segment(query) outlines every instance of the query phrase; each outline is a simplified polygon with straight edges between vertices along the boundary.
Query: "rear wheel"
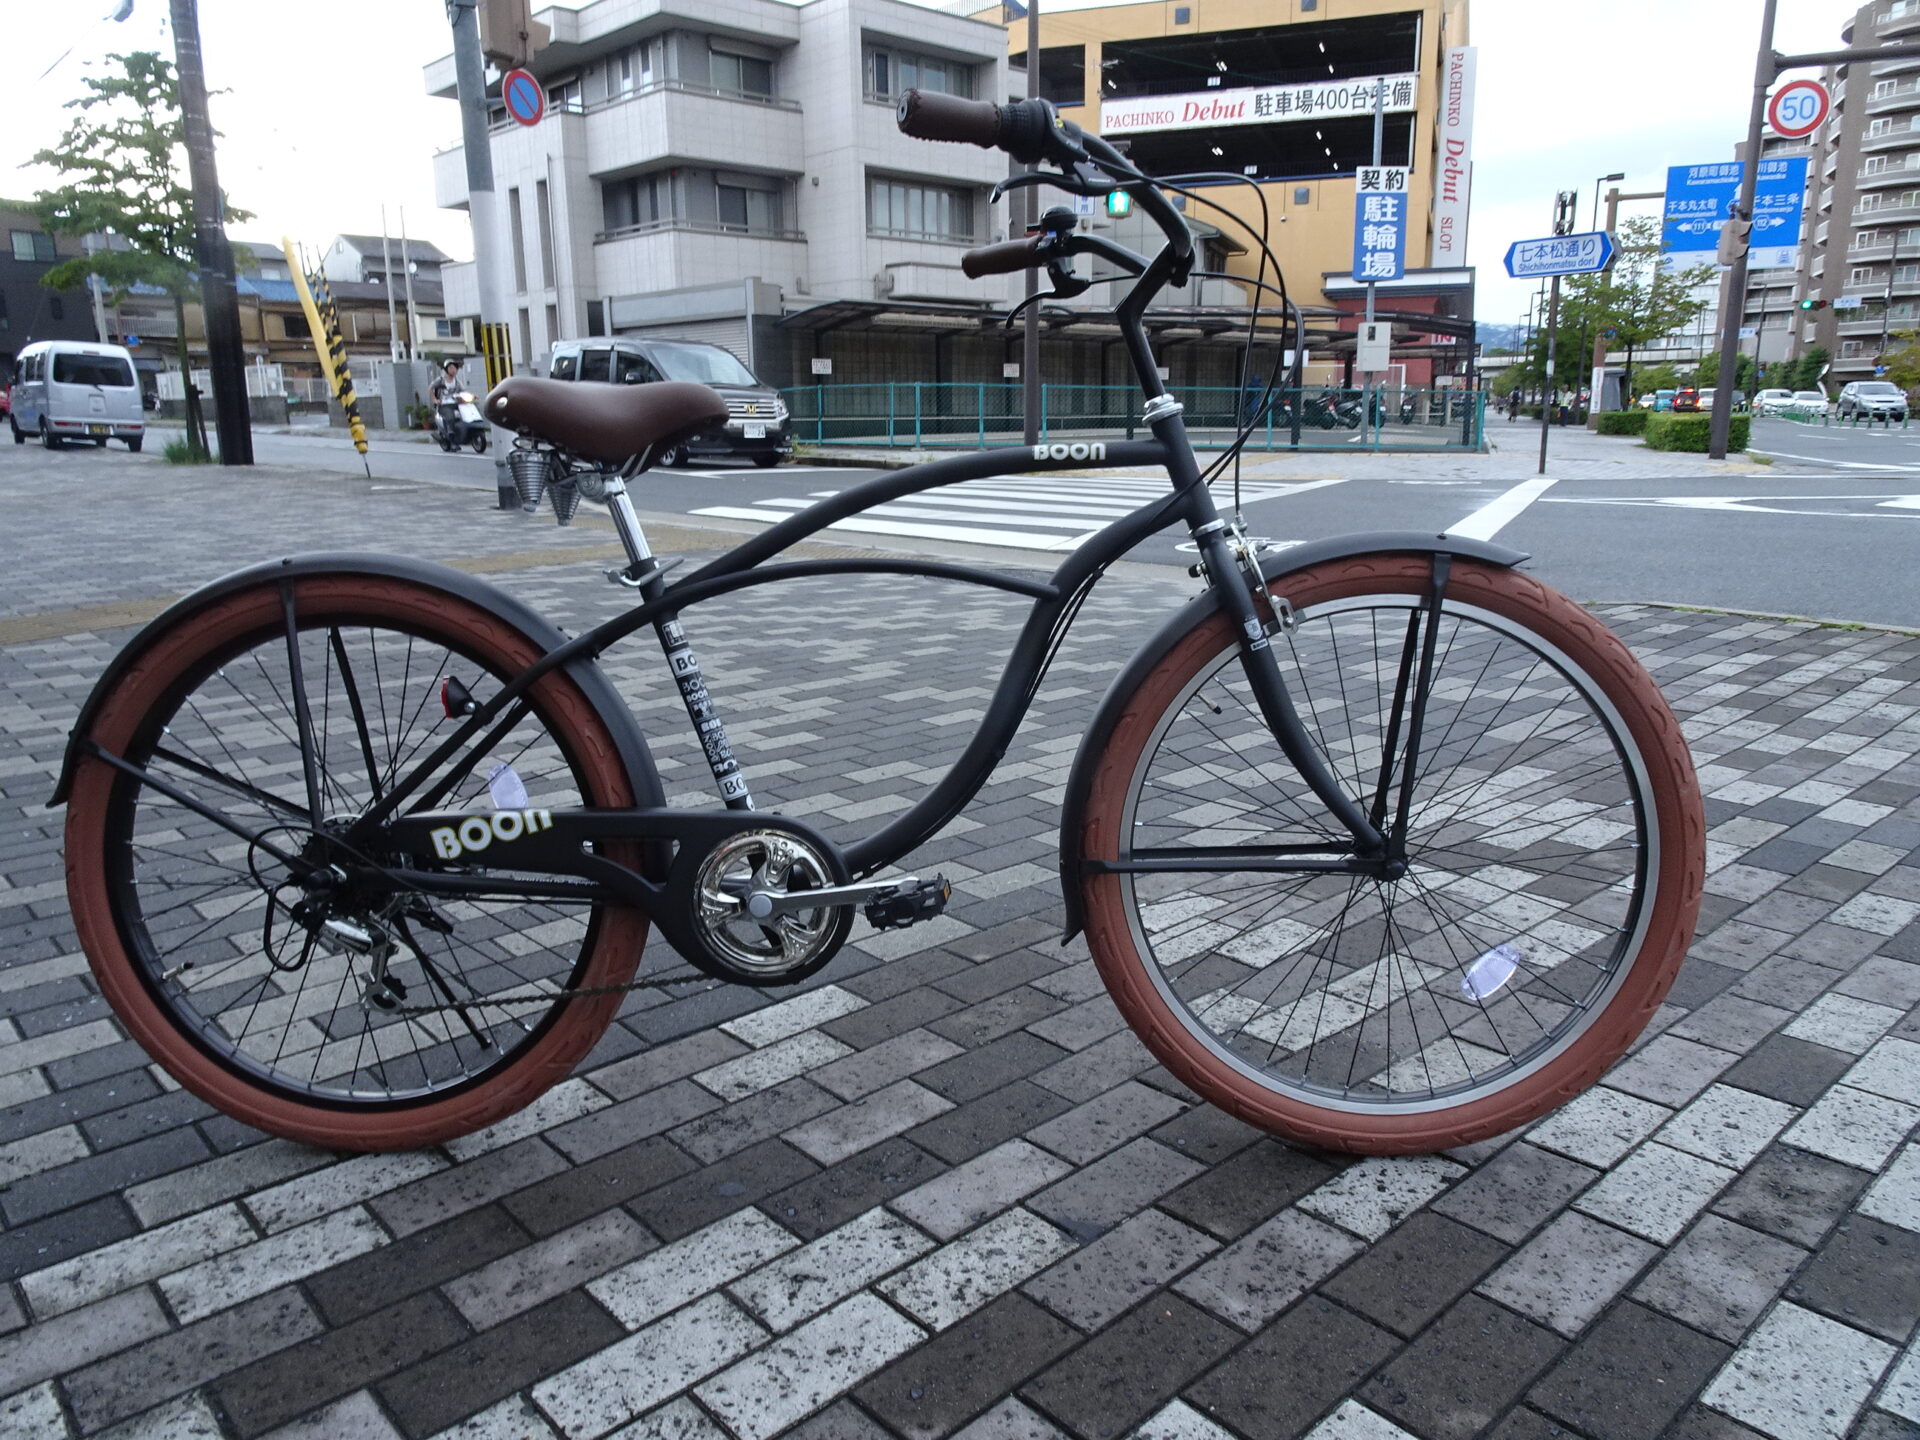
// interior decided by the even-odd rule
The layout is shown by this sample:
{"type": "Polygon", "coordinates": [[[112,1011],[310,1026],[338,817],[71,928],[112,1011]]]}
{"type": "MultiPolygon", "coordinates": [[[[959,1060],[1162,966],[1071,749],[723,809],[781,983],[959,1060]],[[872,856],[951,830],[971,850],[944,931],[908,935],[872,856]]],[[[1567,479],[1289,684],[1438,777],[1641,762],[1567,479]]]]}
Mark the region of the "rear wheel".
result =
{"type": "Polygon", "coordinates": [[[1520,573],[1455,559],[1430,651],[1424,649],[1432,562],[1422,555],[1371,555],[1322,565],[1272,582],[1299,622],[1272,644],[1305,723],[1347,791],[1403,836],[1404,871],[1379,877],[1311,868],[1310,855],[1337,856],[1346,837],[1282,756],[1247,687],[1236,636],[1222,614],[1206,619],[1173,647],[1138,688],[1096,767],[1080,853],[1135,868],[1083,879],[1091,951],[1120,1008],[1157,1057],[1208,1099],[1254,1124],[1317,1146],[1377,1154],[1439,1150],[1511,1130],[1587,1088],[1644,1027],[1672,983],[1692,934],[1703,878],[1704,832],[1698,789],[1680,730],[1651,680],[1616,637],[1570,601],[1520,573]],[[1401,809],[1412,704],[1423,654],[1433,672],[1410,795],[1401,809]]]}
{"type": "Polygon", "coordinates": [[[56,436],[48,420],[42,416],[39,429],[41,443],[46,450],[52,451],[64,448],[64,441],[56,436]]]}
{"type": "Polygon", "coordinates": [[[136,454],[141,452],[143,441],[143,436],[134,436],[128,438],[125,442],[129,451],[136,454]]]}
{"type": "Polygon", "coordinates": [[[773,468],[781,462],[781,455],[775,452],[753,455],[753,463],[760,468],[773,468]]]}
{"type": "Polygon", "coordinates": [[[14,443],[18,445],[24,445],[27,438],[26,434],[20,429],[16,419],[9,413],[8,421],[14,443]]]}
{"type": "Polygon", "coordinates": [[[663,455],[661,463],[669,467],[680,468],[686,467],[691,461],[691,452],[685,444],[671,446],[663,455]]]}
{"type": "MultiPolygon", "coordinates": [[[[542,653],[539,645],[494,612],[428,585],[382,576],[335,572],[250,588],[223,598],[152,643],[99,706],[90,734],[95,745],[140,767],[151,781],[88,758],[78,770],[68,811],[66,865],[75,923],[104,994],[129,1031],[181,1084],[233,1116],[269,1132],[333,1148],[375,1150],[432,1144],[502,1118],[565,1076],[599,1037],[619,1004],[617,994],[565,1000],[563,990],[625,983],[636,967],[649,927],[640,911],[563,898],[532,900],[497,892],[450,900],[381,882],[381,867],[398,863],[375,839],[348,845],[342,832],[455,728],[441,701],[448,681],[482,704],[542,653]],[[211,809],[254,838],[209,819],[211,809]]],[[[610,729],[575,682],[556,671],[533,686],[510,724],[457,759],[458,783],[434,808],[488,811],[637,803],[610,729]]],[[[469,879],[511,875],[507,858],[461,870],[469,879]]],[[[628,846],[606,852],[631,865],[628,846]]]]}

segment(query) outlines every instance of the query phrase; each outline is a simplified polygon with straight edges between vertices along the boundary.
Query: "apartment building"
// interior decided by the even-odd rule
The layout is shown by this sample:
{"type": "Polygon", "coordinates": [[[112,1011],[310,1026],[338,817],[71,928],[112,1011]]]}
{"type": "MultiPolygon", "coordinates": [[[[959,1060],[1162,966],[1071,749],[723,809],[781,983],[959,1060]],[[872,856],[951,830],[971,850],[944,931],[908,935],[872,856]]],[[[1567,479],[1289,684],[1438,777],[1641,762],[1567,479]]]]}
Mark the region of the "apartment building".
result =
{"type": "MultiPolygon", "coordinates": [[[[1810,228],[1802,271],[1759,271],[1748,284],[1743,328],[1755,332],[1744,346],[1769,362],[1798,355],[1816,344],[1831,353],[1828,389],[1871,376],[1880,354],[1904,332],[1920,330],[1920,58],[1831,67],[1823,77],[1834,98],[1829,121],[1808,141],[1769,141],[1764,154],[1810,153],[1810,228]],[[1802,300],[1826,301],[1823,308],[1801,310],[1802,300]]],[[[1862,7],[1841,33],[1842,44],[1860,47],[1920,41],[1920,0],[1877,0],[1862,7]]]]}

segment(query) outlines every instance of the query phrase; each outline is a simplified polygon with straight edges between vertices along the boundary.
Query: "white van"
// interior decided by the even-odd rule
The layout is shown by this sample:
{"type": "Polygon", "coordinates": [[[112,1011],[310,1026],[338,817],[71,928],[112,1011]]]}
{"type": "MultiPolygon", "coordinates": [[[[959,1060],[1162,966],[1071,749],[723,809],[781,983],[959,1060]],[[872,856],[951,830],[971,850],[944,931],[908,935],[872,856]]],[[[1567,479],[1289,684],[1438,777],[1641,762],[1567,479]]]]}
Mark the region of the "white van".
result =
{"type": "Polygon", "coordinates": [[[61,340],[28,344],[17,357],[9,420],[15,444],[23,444],[33,434],[49,449],[59,449],[68,441],[89,440],[102,447],[116,437],[137,453],[141,448],[145,430],[142,396],[129,351],[119,346],[61,340]]]}

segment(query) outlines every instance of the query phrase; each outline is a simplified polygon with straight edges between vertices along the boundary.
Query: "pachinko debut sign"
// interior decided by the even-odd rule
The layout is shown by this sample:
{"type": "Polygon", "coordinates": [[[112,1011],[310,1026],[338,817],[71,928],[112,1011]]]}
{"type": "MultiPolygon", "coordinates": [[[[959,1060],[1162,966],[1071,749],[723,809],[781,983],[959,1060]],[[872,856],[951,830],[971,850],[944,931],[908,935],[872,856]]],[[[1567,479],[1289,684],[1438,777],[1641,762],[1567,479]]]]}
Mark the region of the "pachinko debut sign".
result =
{"type": "Polygon", "coordinates": [[[1268,124],[1372,114],[1376,87],[1385,87],[1383,107],[1386,114],[1413,111],[1418,103],[1418,75],[1405,74],[1303,84],[1211,90],[1188,94],[1126,97],[1101,102],[1100,131],[1105,136],[1230,125],[1268,124]]]}

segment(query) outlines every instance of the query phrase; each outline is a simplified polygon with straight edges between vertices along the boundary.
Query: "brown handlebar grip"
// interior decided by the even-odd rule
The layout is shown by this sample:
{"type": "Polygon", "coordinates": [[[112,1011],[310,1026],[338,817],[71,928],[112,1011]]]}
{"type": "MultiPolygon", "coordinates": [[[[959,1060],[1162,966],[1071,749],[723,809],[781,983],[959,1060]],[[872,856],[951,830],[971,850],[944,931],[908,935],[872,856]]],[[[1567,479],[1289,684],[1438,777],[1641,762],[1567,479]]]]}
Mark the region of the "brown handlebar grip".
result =
{"type": "Polygon", "coordinates": [[[1037,248],[1048,237],[1043,233],[970,250],[961,257],[961,267],[967,278],[976,279],[989,275],[1018,273],[1041,264],[1037,248]]]}
{"type": "Polygon", "coordinates": [[[943,93],[908,89],[900,95],[896,112],[898,128],[907,135],[923,139],[975,144],[984,148],[995,148],[1000,134],[1000,106],[943,93]]]}

